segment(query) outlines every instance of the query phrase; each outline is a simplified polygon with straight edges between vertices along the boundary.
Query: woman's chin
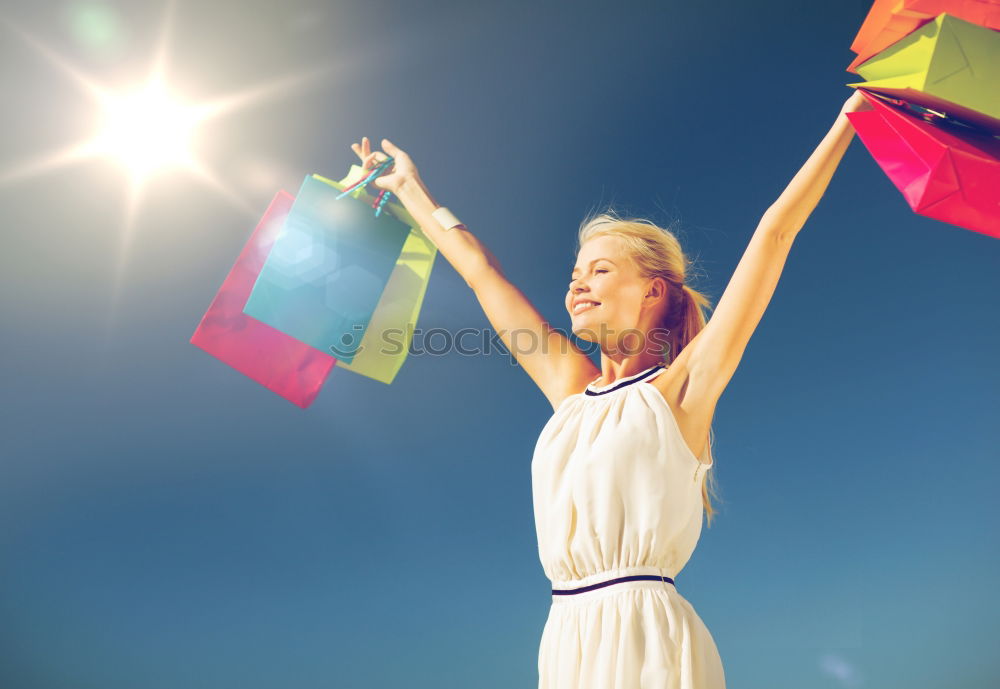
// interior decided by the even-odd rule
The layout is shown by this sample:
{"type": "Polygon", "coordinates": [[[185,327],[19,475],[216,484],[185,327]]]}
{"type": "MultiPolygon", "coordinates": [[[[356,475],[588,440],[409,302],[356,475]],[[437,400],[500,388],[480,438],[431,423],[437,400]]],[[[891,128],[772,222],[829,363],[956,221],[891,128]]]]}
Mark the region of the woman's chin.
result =
{"type": "Polygon", "coordinates": [[[576,316],[571,319],[571,329],[574,335],[583,340],[591,342],[596,342],[596,334],[601,330],[601,323],[598,321],[592,321],[583,316],[576,316]]]}

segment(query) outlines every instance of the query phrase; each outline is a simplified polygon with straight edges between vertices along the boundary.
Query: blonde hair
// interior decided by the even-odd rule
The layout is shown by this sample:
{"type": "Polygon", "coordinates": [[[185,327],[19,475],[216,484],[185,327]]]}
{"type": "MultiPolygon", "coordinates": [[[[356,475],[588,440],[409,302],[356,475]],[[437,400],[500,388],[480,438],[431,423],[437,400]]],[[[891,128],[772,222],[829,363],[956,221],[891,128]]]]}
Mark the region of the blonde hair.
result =
{"type": "MultiPolygon", "coordinates": [[[[586,241],[602,236],[617,236],[634,262],[643,278],[661,277],[669,283],[670,302],[660,325],[669,332],[664,363],[670,363],[707,323],[703,310],[712,308],[709,298],[687,283],[692,263],[686,256],[673,230],[660,227],[651,221],[641,218],[621,217],[611,208],[588,216],[581,223],[578,234],[577,254],[586,241]]],[[[714,474],[715,463],[712,449],[715,431],[710,426],[708,451],[713,466],[703,474],[702,499],[709,526],[715,513],[710,496],[716,496],[714,474]]]]}

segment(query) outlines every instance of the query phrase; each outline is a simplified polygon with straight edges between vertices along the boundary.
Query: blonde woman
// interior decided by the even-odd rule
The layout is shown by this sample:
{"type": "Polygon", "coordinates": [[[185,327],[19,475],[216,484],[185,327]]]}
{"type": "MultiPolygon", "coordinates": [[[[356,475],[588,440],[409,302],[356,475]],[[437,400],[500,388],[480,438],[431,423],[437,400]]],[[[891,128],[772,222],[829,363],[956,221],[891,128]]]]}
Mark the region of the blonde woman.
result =
{"type": "Polygon", "coordinates": [[[712,518],[708,481],[714,462],[710,446],[713,411],[773,293],[792,243],[824,192],[854,133],[845,113],[870,108],[856,91],[845,103],[829,132],[759,223],[709,322],[702,313],[710,301],[688,284],[688,259],[673,234],[647,221],[621,218],[607,212],[588,219],[580,226],[578,250],[564,302],[576,337],[601,346],[600,369],[562,333],[554,330],[503,273],[496,258],[464,224],[445,227],[432,215],[438,208],[408,155],[386,139],[381,142],[385,152],[372,152],[367,138],[351,146],[368,169],[392,155],[395,166],[373,184],[394,193],[475,293],[494,329],[555,410],[537,441],[531,467],[535,522],[541,566],[552,583],[553,601],[539,642],[539,689],[724,689],[723,665],[712,635],[673,582],[692,554],[700,535],[704,510],[712,518]]]}

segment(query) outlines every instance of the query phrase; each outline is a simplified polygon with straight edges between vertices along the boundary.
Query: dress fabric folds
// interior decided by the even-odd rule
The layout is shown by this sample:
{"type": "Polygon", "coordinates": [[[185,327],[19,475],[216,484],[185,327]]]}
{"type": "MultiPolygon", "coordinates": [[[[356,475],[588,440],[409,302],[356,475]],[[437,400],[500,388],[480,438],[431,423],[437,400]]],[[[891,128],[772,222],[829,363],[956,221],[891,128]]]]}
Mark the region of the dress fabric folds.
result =
{"type": "Polygon", "coordinates": [[[541,637],[538,657],[539,689],[725,689],[722,660],[711,634],[695,610],[672,583],[691,556],[701,534],[703,508],[701,490],[707,470],[708,446],[700,459],[690,450],[662,393],[649,382],[666,369],[662,364],[601,387],[591,384],[585,391],[566,398],[543,428],[536,445],[531,466],[534,515],[541,563],[555,593],[541,637]],[[595,587],[579,593],[558,593],[633,575],[656,576],[595,587]]]}

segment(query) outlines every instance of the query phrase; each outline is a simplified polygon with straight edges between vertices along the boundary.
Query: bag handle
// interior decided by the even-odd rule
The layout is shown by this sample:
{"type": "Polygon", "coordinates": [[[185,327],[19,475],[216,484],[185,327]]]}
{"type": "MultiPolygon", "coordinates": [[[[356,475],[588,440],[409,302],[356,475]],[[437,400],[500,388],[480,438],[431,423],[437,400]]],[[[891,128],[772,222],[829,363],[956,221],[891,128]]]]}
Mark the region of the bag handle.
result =
{"type": "MultiPolygon", "coordinates": [[[[339,199],[358,189],[362,189],[375,179],[385,173],[392,165],[394,161],[393,157],[389,157],[377,167],[373,169],[369,175],[363,179],[345,188],[335,199],[339,199]]],[[[372,206],[375,210],[375,216],[378,217],[387,202],[392,195],[388,190],[382,189],[373,201],[372,206]]]]}

